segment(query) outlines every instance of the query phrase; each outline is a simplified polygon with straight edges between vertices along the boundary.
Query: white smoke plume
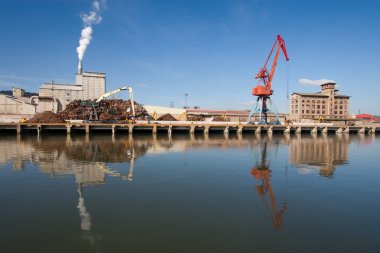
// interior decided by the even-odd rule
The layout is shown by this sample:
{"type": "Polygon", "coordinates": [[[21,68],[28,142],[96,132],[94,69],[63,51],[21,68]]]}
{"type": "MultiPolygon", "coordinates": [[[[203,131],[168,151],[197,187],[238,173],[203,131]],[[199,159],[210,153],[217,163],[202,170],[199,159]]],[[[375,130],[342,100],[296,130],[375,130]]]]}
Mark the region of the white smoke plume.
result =
{"type": "Polygon", "coordinates": [[[88,14],[84,13],[81,14],[81,18],[85,27],[83,28],[81,32],[81,36],[79,41],[79,45],[77,48],[77,52],[79,61],[82,61],[83,57],[88,45],[90,44],[92,37],[92,31],[93,33],[92,25],[97,24],[99,24],[102,20],[102,18],[99,13],[100,9],[100,3],[98,0],[94,0],[92,3],[92,9],[88,14]]]}
{"type": "Polygon", "coordinates": [[[306,79],[299,79],[299,83],[303,85],[320,85],[326,83],[336,83],[335,81],[327,79],[314,80],[306,79]]]}

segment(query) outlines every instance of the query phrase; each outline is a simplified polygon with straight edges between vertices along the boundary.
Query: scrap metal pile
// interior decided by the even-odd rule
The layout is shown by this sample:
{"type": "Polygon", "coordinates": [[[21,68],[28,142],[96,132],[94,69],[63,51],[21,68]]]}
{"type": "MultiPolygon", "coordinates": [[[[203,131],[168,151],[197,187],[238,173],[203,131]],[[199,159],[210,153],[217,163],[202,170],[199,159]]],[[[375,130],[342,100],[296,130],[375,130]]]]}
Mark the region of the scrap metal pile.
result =
{"type": "MultiPolygon", "coordinates": [[[[95,110],[98,115],[99,121],[109,121],[113,120],[120,121],[124,121],[129,118],[133,116],[130,100],[115,99],[103,100],[96,106],[86,106],[82,105],[81,100],[75,100],[69,104],[67,106],[65,110],[58,114],[65,120],[89,120],[90,116],[95,110]]],[[[135,120],[145,120],[150,117],[148,113],[144,107],[136,102],[134,102],[135,116],[135,120]]]]}
{"type": "MultiPolygon", "coordinates": [[[[84,105],[81,100],[75,100],[68,104],[64,111],[62,111],[57,114],[50,112],[45,112],[37,115],[28,121],[30,123],[61,123],[66,121],[64,120],[89,120],[91,115],[95,112],[98,116],[100,122],[114,121],[119,122],[125,122],[129,118],[133,116],[130,100],[113,99],[109,100],[103,100],[98,104],[92,106],[87,103],[87,105],[84,105]]],[[[141,104],[134,102],[135,112],[135,120],[144,120],[151,119],[151,117],[146,110],[141,104]]]]}

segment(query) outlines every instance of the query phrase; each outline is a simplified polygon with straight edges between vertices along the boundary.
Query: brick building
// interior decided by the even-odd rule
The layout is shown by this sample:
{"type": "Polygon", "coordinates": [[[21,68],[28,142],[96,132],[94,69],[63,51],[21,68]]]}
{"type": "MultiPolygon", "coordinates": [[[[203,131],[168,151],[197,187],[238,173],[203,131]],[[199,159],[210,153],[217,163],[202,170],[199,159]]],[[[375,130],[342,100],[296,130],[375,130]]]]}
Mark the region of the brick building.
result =
{"type": "Polygon", "coordinates": [[[336,83],[329,82],[321,85],[322,92],[312,93],[305,93],[295,92],[291,95],[289,113],[290,111],[290,119],[297,121],[305,120],[310,119],[343,119],[349,117],[349,100],[350,96],[339,94],[335,87],[336,83]]]}

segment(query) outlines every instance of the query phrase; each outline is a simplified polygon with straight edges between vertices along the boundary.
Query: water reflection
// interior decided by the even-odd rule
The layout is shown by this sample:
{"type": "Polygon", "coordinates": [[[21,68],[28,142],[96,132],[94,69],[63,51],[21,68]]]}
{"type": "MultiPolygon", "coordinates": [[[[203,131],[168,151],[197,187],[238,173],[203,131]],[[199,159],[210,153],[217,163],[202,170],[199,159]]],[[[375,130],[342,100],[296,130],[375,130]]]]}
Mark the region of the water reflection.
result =
{"type": "MultiPolygon", "coordinates": [[[[0,164],[11,163],[13,170],[24,170],[28,163],[37,164],[40,172],[45,173],[53,177],[60,177],[68,175],[74,175],[78,194],[77,208],[80,219],[80,227],[86,237],[90,242],[94,241],[91,231],[92,225],[90,212],[85,205],[84,187],[105,185],[107,177],[116,177],[124,183],[131,183],[134,179],[134,169],[136,160],[146,155],[159,155],[171,152],[183,153],[189,150],[225,149],[229,151],[235,149],[247,149],[255,151],[252,159],[256,165],[251,169],[251,174],[257,181],[255,187],[258,195],[270,216],[273,228],[277,230],[282,227],[284,214],[287,209],[287,201],[283,197],[279,206],[275,195],[279,196],[278,192],[273,191],[276,187],[274,178],[276,169],[272,167],[272,162],[276,160],[276,153],[280,146],[285,147],[288,151],[288,163],[302,174],[316,172],[323,177],[333,177],[338,167],[348,164],[349,144],[354,140],[360,145],[369,143],[376,137],[365,135],[350,136],[346,135],[245,135],[232,135],[143,135],[134,137],[127,135],[114,136],[102,135],[86,136],[82,135],[44,136],[0,136],[0,164]],[[114,164],[118,163],[127,165],[122,169],[114,164]]],[[[286,172],[287,168],[281,168],[286,172]]]]}
{"type": "Polygon", "coordinates": [[[272,225],[275,230],[279,229],[282,225],[282,217],[287,207],[287,203],[288,202],[284,201],[280,209],[277,208],[275,195],[272,189],[271,184],[271,178],[270,161],[267,161],[267,143],[266,141],[262,143],[261,151],[261,155],[260,159],[256,162],[256,166],[251,169],[251,175],[260,183],[255,186],[258,194],[260,197],[263,204],[271,217],[272,225]],[[269,198],[270,206],[268,204],[266,198],[267,193],[269,198]]]}
{"type": "Polygon", "coordinates": [[[299,172],[303,174],[318,171],[320,176],[327,177],[332,177],[337,167],[348,164],[348,148],[350,140],[349,135],[339,135],[329,136],[325,135],[319,136],[315,135],[303,136],[298,135],[294,138],[291,138],[289,144],[289,163],[295,165],[299,172]]]}

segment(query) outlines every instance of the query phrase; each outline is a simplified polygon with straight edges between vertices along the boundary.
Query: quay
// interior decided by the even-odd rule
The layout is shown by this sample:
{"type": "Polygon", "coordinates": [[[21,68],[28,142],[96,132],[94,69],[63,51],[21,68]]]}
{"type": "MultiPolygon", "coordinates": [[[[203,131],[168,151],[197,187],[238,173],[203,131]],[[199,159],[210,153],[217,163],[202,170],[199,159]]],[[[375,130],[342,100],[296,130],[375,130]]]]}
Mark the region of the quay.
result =
{"type": "Polygon", "coordinates": [[[131,134],[141,132],[150,132],[154,134],[165,132],[169,134],[173,133],[186,132],[191,134],[196,133],[225,133],[223,134],[235,133],[239,134],[243,133],[269,134],[278,133],[286,134],[295,133],[309,133],[313,134],[322,133],[350,134],[354,133],[375,134],[380,132],[380,124],[353,126],[332,126],[321,123],[309,124],[295,124],[287,126],[281,125],[253,125],[245,123],[233,122],[229,122],[207,123],[203,122],[138,122],[134,124],[127,124],[117,123],[113,124],[107,123],[0,123],[0,132],[14,132],[18,134],[33,132],[39,134],[43,132],[65,132],[69,134],[73,132],[80,132],[88,134],[95,132],[112,132],[113,135],[117,132],[123,132],[131,134]]]}

